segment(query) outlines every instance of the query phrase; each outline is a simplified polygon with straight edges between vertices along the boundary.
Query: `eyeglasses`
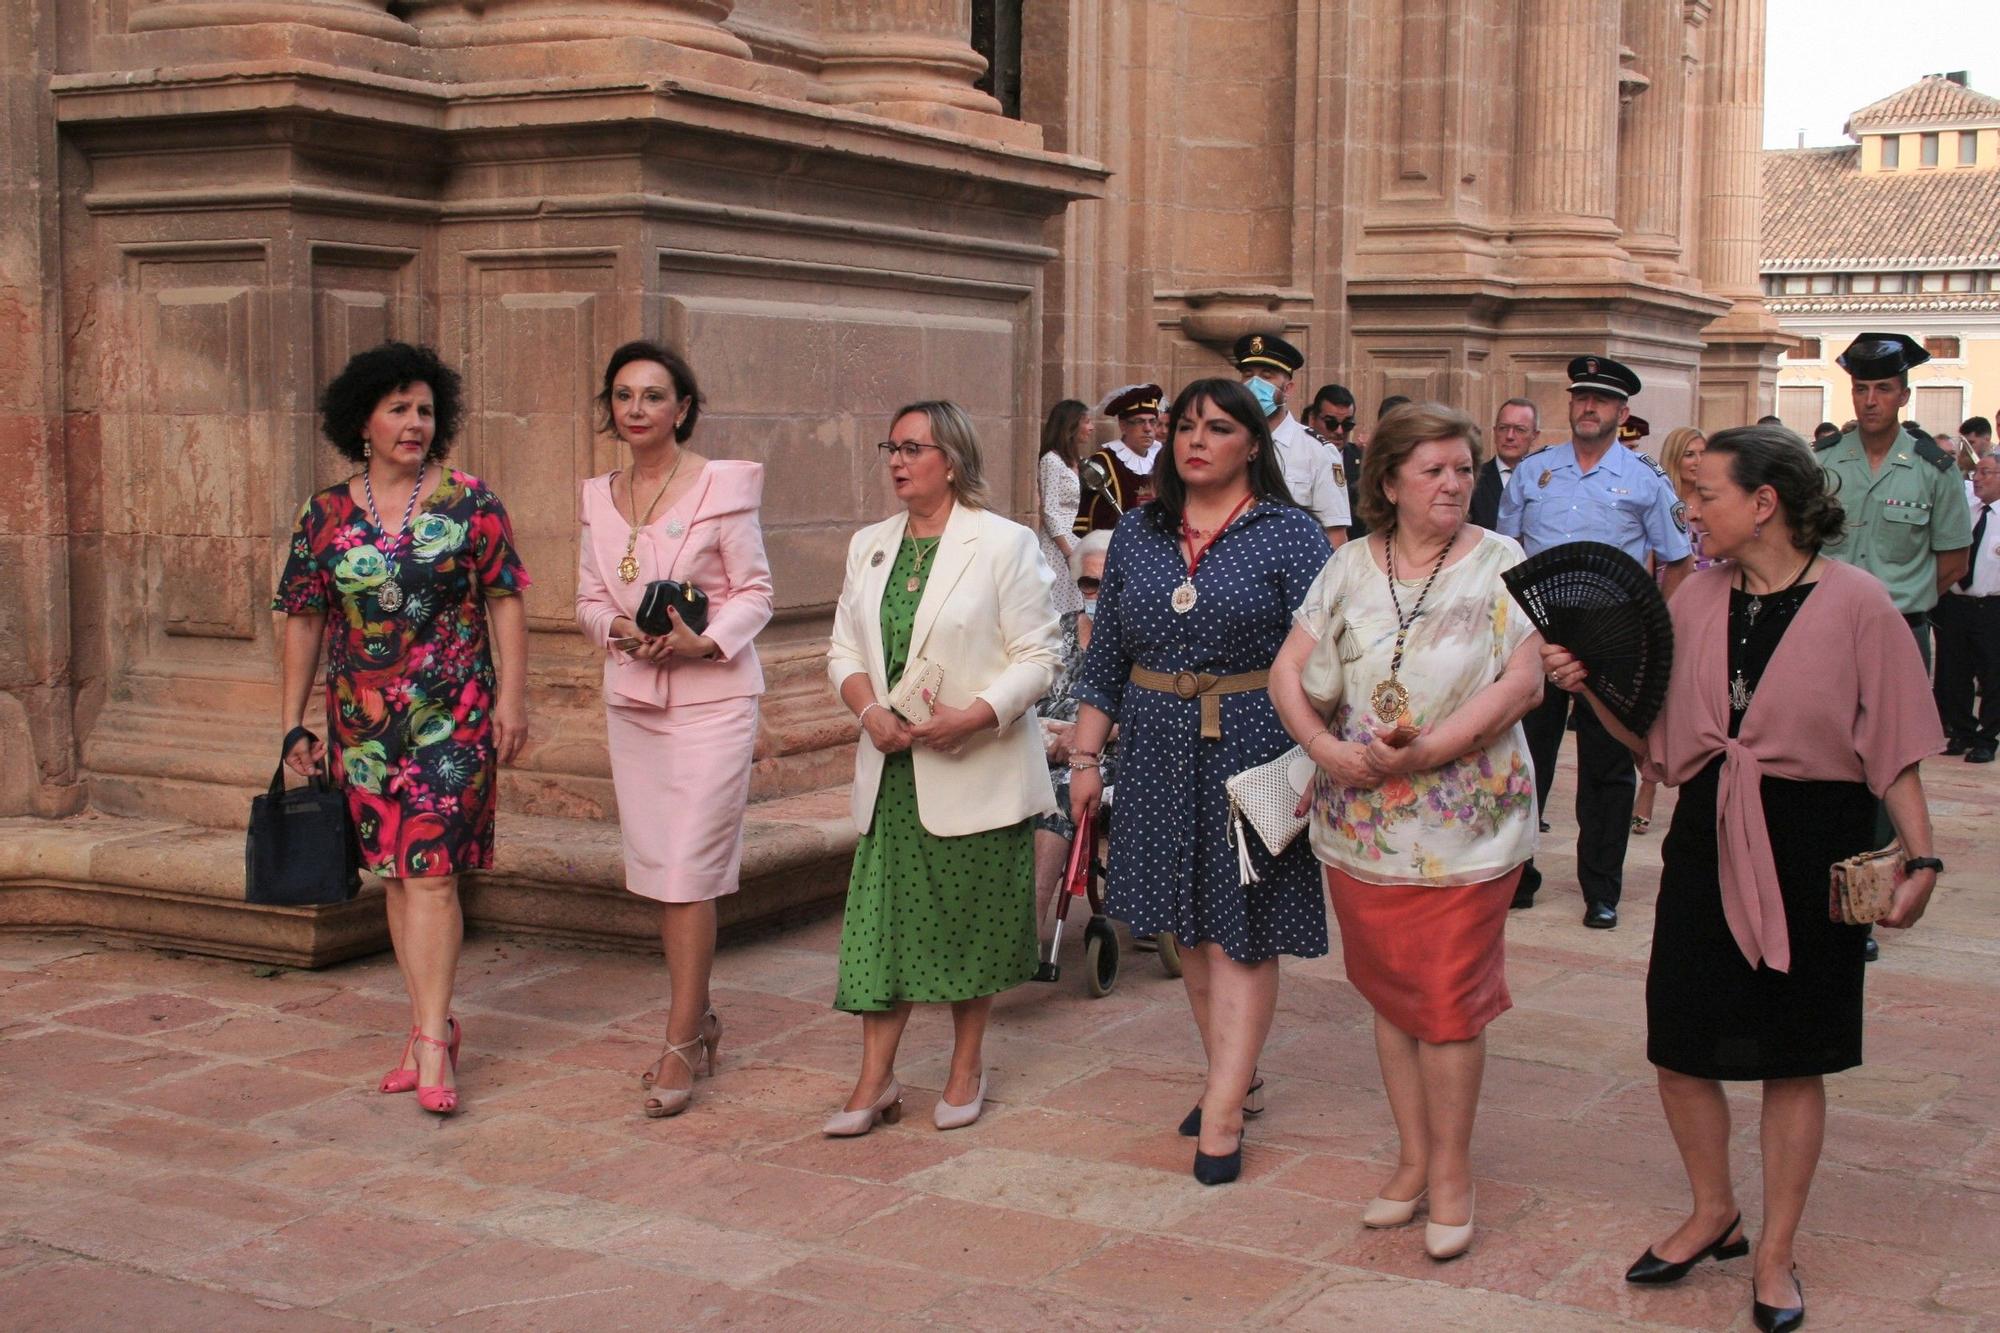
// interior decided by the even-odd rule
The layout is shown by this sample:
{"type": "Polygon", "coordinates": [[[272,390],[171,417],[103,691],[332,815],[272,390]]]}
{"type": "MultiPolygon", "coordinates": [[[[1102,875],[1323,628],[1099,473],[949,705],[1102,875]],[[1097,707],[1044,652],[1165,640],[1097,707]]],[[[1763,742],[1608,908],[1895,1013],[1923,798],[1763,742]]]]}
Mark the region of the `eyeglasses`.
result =
{"type": "Polygon", "coordinates": [[[923,449],[936,449],[942,452],[942,447],[934,444],[907,442],[882,441],[877,443],[876,447],[881,453],[885,463],[900,458],[906,462],[914,463],[920,456],[923,449]]]}

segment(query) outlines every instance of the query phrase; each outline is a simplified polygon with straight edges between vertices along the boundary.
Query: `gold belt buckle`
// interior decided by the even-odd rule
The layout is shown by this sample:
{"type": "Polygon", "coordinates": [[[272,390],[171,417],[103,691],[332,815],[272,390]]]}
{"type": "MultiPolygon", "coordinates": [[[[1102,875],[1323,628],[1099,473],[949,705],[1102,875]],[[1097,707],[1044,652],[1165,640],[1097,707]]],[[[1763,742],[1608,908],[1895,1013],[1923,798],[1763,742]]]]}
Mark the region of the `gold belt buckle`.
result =
{"type": "Polygon", "coordinates": [[[1198,674],[1190,670],[1182,670],[1176,672],[1173,678],[1173,690],[1177,697],[1183,700],[1192,700],[1200,694],[1200,683],[1198,674]]]}

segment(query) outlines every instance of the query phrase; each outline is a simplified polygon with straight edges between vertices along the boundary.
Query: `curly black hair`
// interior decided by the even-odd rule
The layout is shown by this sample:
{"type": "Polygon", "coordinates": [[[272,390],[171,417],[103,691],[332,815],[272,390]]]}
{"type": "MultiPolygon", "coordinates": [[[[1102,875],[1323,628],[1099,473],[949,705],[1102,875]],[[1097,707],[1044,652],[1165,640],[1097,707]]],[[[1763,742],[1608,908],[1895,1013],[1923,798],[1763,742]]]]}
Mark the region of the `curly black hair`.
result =
{"type": "Polygon", "coordinates": [[[705,401],[699,390],[694,373],[686,360],[673,349],[649,340],[635,340],[623,344],[613,352],[604,370],[601,390],[595,400],[599,413],[598,429],[605,434],[616,434],[611,398],[617,376],[627,365],[639,361],[655,362],[666,369],[674,387],[675,396],[687,402],[687,408],[674,432],[676,443],[685,443],[693,433],[705,401]]]}
{"type": "Polygon", "coordinates": [[[384,397],[419,382],[426,384],[433,393],[435,431],[427,457],[433,462],[446,456],[462,421],[463,402],[461,378],[429,348],[391,340],[354,355],[322,393],[319,403],[322,433],[342,455],[359,464],[367,460],[361,432],[384,397]]]}

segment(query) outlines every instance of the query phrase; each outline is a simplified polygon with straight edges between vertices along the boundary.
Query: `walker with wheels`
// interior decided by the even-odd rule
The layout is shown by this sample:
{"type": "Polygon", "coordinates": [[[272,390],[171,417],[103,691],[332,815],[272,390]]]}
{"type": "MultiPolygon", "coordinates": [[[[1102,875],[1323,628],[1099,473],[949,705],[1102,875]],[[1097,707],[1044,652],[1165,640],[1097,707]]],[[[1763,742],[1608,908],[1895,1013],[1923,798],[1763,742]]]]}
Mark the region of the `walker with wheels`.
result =
{"type": "MultiPolygon", "coordinates": [[[[1055,924],[1046,959],[1039,965],[1034,980],[1053,983],[1060,979],[1059,952],[1069,908],[1073,900],[1085,900],[1091,913],[1085,927],[1086,984],[1090,995],[1097,999],[1109,994],[1117,984],[1120,962],[1120,943],[1114,923],[1104,910],[1105,860],[1099,825],[1112,806],[1112,788],[1105,788],[1099,811],[1077,824],[1064,877],[1050,905],[1055,924]]],[[[1134,938],[1137,949],[1156,948],[1167,976],[1179,978],[1182,971],[1176,938],[1169,931],[1148,939],[1134,938]]]]}

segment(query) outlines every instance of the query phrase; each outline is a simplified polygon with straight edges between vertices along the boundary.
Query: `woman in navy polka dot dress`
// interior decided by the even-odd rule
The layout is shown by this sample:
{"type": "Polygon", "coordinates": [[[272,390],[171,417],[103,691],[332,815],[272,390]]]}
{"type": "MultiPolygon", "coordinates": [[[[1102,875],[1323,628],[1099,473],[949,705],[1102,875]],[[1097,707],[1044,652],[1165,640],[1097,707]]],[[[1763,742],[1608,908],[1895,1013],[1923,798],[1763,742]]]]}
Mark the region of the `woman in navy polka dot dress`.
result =
{"type": "Polygon", "coordinates": [[[1181,942],[1188,996],[1210,1066],[1202,1103],[1181,1129],[1199,1137],[1194,1173],[1207,1184],[1233,1179],[1239,1164],[1243,1108],[1275,1007],[1279,954],[1318,957],[1329,949],[1324,901],[1313,856],[1303,838],[1275,859],[1251,836],[1256,882],[1244,886],[1229,835],[1225,779],[1291,748],[1261,682],[1288,633],[1292,615],[1331,554],[1322,529],[1289,500],[1266,423],[1247,391],[1235,381],[1205,378],[1184,389],[1169,414],[1169,447],[1155,467],[1157,499],[1123,517],[1113,536],[1090,647],[1073,691],[1082,706],[1072,746],[1072,808],[1079,820],[1101,797],[1102,783],[1091,765],[1114,721],[1120,725],[1120,760],[1108,871],[1108,911],[1140,933],[1174,932],[1181,942]],[[1184,690],[1215,682],[1196,698],[1175,691],[1175,672],[1184,690]]]}

